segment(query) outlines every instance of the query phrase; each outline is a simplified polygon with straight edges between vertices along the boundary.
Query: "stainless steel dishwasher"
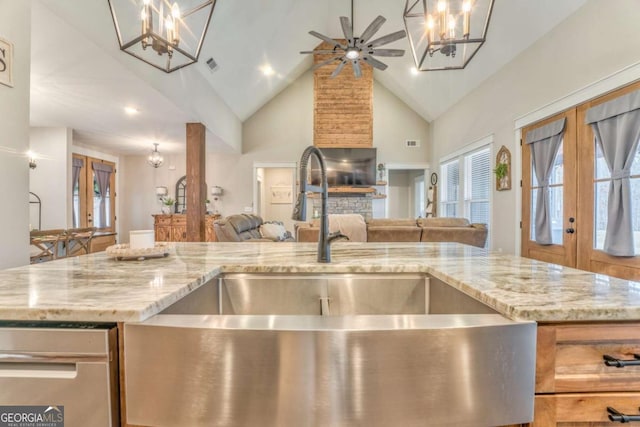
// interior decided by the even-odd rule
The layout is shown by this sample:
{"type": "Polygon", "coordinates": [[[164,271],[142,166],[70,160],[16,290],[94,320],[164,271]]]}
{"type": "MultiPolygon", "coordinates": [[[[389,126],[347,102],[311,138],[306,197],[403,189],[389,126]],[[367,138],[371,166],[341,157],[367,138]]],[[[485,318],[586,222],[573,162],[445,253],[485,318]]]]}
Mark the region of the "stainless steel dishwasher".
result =
{"type": "Polygon", "coordinates": [[[0,322],[0,407],[25,406],[55,407],[63,414],[65,426],[112,427],[119,426],[117,331],[113,325],[68,323],[16,322],[0,322]]]}
{"type": "Polygon", "coordinates": [[[188,307],[178,307],[139,323],[125,324],[125,380],[128,422],[134,425],[180,427],[211,426],[274,426],[344,427],[430,426],[481,427],[526,423],[533,420],[536,323],[518,322],[503,317],[485,305],[437,279],[415,274],[312,274],[306,275],[230,274],[207,286],[217,285],[217,298],[209,298],[209,310],[191,314],[188,307]]]}

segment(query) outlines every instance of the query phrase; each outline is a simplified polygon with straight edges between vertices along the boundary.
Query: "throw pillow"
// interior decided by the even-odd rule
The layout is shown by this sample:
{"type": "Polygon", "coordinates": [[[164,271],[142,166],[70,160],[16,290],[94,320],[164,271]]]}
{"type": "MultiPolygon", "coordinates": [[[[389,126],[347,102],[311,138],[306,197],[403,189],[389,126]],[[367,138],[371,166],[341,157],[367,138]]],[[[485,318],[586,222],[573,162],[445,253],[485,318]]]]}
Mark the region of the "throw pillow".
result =
{"type": "Polygon", "coordinates": [[[259,229],[261,237],[267,239],[275,241],[281,241],[285,239],[286,235],[286,229],[282,223],[272,222],[268,222],[261,225],[259,229]]]}

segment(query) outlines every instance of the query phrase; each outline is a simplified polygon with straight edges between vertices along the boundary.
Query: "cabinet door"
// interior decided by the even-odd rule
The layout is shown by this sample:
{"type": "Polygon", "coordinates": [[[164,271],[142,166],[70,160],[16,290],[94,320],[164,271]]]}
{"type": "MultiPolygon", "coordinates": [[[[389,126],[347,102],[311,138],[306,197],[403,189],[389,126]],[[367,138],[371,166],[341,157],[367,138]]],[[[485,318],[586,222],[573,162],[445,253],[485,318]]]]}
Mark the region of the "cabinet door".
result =
{"type": "Polygon", "coordinates": [[[175,225],[172,227],[171,240],[171,241],[176,242],[186,242],[186,225],[175,225]]]}
{"type": "Polygon", "coordinates": [[[155,229],[155,240],[159,242],[166,242],[171,241],[171,227],[169,226],[156,226],[155,229]]]}

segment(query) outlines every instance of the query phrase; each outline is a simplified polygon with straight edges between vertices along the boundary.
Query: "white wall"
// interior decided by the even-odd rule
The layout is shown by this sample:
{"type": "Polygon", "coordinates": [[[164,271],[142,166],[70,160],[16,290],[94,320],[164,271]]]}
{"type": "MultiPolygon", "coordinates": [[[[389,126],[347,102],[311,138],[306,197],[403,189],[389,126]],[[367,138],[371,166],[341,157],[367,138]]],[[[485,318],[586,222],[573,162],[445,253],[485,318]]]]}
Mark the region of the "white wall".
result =
{"type": "MultiPolygon", "coordinates": [[[[494,153],[504,144],[512,153],[512,159],[516,158],[521,147],[515,143],[514,123],[517,118],[640,60],[640,51],[638,41],[638,18],[640,14],[640,3],[636,0],[618,0],[614,1],[590,0],[585,5],[498,72],[432,123],[433,141],[431,156],[434,171],[442,157],[490,134],[494,134],[494,153]]],[[[493,192],[493,224],[501,224],[492,228],[490,241],[493,249],[500,249],[511,253],[515,252],[516,234],[521,231],[515,226],[521,215],[516,208],[516,195],[519,189],[520,170],[514,170],[514,183],[512,191],[493,192]]]]}
{"type": "Polygon", "coordinates": [[[409,210],[410,188],[409,175],[408,171],[404,170],[388,170],[388,194],[389,218],[410,218],[414,216],[409,210]]]}
{"type": "MultiPolygon", "coordinates": [[[[37,167],[30,172],[29,190],[40,197],[41,201],[42,215],[41,221],[43,230],[52,229],[66,229],[69,223],[71,205],[70,200],[71,195],[70,180],[68,180],[68,174],[71,169],[70,163],[71,159],[70,149],[72,141],[72,130],[68,128],[32,127],[30,131],[30,149],[36,156],[37,167]]],[[[38,228],[37,224],[31,223],[32,228],[38,228]]]]}
{"type": "Polygon", "coordinates": [[[14,87],[0,85],[0,195],[3,201],[0,211],[0,268],[6,268],[29,263],[29,173],[28,161],[25,154],[29,146],[29,102],[30,80],[30,19],[31,1],[0,0],[0,37],[13,43],[14,47],[13,73],[14,87]]]}

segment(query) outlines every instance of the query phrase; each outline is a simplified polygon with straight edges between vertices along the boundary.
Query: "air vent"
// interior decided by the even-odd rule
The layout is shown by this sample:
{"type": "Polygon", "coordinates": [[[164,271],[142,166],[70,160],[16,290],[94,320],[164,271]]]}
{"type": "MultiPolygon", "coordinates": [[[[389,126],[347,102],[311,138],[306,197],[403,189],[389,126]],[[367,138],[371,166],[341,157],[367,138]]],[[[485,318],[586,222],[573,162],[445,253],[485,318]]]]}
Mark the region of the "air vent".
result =
{"type": "Polygon", "coordinates": [[[207,65],[212,73],[214,71],[217,69],[218,65],[215,60],[211,57],[206,62],[207,65]]]}
{"type": "Polygon", "coordinates": [[[420,147],[420,141],[418,140],[406,140],[405,142],[405,146],[408,148],[416,148],[420,147]]]}

